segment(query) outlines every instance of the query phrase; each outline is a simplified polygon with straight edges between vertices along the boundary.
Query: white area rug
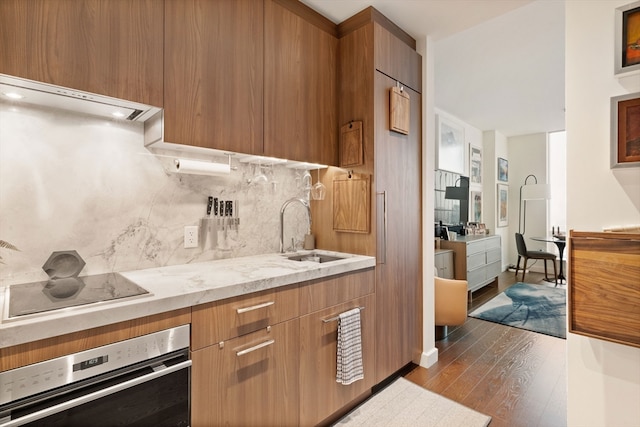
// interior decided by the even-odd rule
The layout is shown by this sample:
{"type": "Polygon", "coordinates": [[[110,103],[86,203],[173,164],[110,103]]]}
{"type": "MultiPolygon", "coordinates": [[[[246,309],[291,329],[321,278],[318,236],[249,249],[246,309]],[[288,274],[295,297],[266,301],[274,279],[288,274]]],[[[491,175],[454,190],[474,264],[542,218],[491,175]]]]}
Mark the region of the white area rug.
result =
{"type": "Polygon", "coordinates": [[[425,389],[403,378],[398,378],[397,380],[352,411],[334,425],[339,426],[403,426],[417,426],[486,427],[492,418],[425,389]]]}

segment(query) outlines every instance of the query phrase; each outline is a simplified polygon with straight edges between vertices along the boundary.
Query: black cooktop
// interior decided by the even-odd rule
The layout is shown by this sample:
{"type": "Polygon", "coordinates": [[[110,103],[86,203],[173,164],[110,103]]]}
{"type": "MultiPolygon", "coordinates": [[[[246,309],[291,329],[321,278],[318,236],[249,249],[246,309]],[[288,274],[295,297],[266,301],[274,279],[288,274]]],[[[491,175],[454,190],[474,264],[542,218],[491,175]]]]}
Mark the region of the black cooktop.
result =
{"type": "Polygon", "coordinates": [[[118,273],[105,273],[105,274],[77,277],[70,277],[9,286],[7,292],[6,299],[9,303],[8,318],[49,311],[57,309],[94,303],[148,294],[150,293],[118,273]]]}

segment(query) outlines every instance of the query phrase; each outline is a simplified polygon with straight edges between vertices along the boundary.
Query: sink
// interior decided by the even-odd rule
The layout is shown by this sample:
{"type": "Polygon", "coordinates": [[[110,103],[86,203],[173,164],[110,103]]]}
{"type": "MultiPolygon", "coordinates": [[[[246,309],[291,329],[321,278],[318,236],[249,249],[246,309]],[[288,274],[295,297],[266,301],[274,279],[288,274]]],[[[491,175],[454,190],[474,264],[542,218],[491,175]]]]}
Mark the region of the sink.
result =
{"type": "Polygon", "coordinates": [[[345,259],[346,258],[342,257],[327,255],[314,252],[303,254],[291,256],[287,257],[288,260],[297,261],[306,261],[319,263],[323,263],[345,259]]]}

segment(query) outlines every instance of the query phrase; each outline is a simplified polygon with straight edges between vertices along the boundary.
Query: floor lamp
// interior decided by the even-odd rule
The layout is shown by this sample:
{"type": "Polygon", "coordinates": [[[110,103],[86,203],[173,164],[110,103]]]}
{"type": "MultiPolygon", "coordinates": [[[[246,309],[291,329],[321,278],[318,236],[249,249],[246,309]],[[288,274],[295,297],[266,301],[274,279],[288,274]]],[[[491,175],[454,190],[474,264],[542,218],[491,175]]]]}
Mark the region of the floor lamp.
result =
{"type": "Polygon", "coordinates": [[[546,200],[550,199],[550,186],[546,184],[539,184],[535,175],[531,174],[525,178],[524,184],[520,188],[519,218],[519,227],[518,232],[524,236],[526,224],[526,202],[529,200],[546,200]],[[530,184],[528,182],[529,178],[533,178],[534,183],[530,184]],[[522,207],[524,202],[524,208],[522,207]]]}

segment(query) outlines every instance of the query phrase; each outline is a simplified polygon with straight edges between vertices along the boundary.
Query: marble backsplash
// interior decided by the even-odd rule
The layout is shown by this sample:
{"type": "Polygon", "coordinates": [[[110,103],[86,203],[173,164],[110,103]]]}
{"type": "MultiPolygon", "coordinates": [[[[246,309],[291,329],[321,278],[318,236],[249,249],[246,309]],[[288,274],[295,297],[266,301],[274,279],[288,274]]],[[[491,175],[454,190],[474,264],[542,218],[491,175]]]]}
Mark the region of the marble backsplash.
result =
{"type": "MultiPolygon", "coordinates": [[[[53,251],[76,250],[87,263],[80,275],[124,271],[275,252],[279,250],[279,212],[283,202],[292,197],[305,197],[297,171],[283,166],[266,167],[270,182],[262,186],[246,182],[254,175],[256,166],[232,160],[233,169],[230,175],[221,177],[168,173],[170,159],[154,155],[143,146],[143,124],[115,121],[63,111],[0,102],[0,239],[17,247],[19,251],[0,248],[0,286],[47,279],[42,266],[53,251]],[[237,231],[228,232],[224,243],[213,249],[183,248],[184,226],[197,224],[206,213],[206,202],[209,195],[220,199],[237,201],[240,224],[237,231]]],[[[300,204],[291,204],[285,214],[285,248],[290,247],[292,236],[300,249],[307,227],[306,211],[300,204]]],[[[221,163],[226,158],[214,158],[221,163]]]]}

